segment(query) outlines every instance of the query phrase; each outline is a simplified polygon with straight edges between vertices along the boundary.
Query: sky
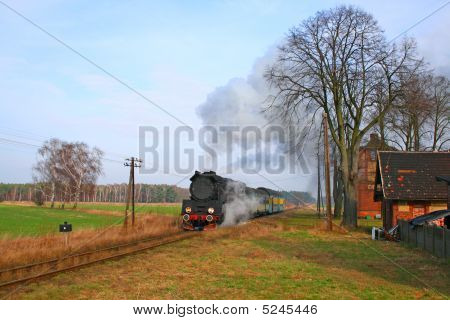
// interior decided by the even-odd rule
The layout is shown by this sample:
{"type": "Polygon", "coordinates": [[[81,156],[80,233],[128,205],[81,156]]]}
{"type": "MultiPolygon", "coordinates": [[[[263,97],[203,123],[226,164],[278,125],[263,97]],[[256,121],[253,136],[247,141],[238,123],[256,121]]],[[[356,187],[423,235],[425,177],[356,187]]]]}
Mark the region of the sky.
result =
{"type": "MultiPolygon", "coordinates": [[[[197,109],[204,103],[211,92],[237,78],[245,79],[252,71],[256,62],[279,44],[288,30],[316,12],[342,4],[354,4],[374,15],[385,32],[387,39],[393,39],[447,1],[268,1],[72,1],[44,0],[40,1],[0,0],[0,182],[31,182],[37,147],[46,139],[54,137],[69,141],[82,141],[105,150],[105,157],[113,161],[104,161],[104,175],[100,178],[99,183],[115,183],[128,181],[128,170],[122,163],[126,156],[138,155],[138,131],[140,126],[166,126],[173,128],[179,125],[177,121],[107,75],[6,7],[3,2],[56,37],[187,124],[197,127],[203,124],[197,109]]],[[[450,74],[450,4],[409,31],[407,35],[417,38],[419,52],[438,73],[450,74]]],[[[285,175],[270,178],[282,189],[295,190],[311,190],[311,175],[285,175]]],[[[138,174],[136,181],[144,183],[176,183],[184,176],[171,173],[138,174]]],[[[239,177],[252,186],[275,187],[259,176],[239,177]]],[[[179,186],[188,186],[188,180],[183,180],[179,186]]]]}

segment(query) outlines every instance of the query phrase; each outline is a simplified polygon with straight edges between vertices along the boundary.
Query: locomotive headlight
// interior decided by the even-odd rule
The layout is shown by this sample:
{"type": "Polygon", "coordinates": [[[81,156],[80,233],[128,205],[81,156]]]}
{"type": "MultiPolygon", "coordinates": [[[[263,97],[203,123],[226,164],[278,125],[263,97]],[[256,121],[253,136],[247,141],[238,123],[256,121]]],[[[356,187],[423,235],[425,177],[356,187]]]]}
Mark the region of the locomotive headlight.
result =
{"type": "Polygon", "coordinates": [[[190,216],[188,214],[184,214],[183,216],[183,220],[186,222],[189,221],[190,216]]]}
{"type": "Polygon", "coordinates": [[[185,210],[186,213],[191,213],[192,210],[191,207],[186,207],[185,210]]]}
{"type": "Polygon", "coordinates": [[[215,208],[211,207],[209,208],[208,209],[208,213],[213,214],[214,213],[214,209],[215,208]]]}

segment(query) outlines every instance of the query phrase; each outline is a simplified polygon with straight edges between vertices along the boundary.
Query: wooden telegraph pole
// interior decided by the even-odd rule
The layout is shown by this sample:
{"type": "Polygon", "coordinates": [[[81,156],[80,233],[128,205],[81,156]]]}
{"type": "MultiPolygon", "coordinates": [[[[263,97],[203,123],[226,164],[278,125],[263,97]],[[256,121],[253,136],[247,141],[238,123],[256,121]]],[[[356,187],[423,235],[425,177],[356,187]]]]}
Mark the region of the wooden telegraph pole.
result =
{"type": "Polygon", "coordinates": [[[130,174],[128,187],[126,201],[126,205],[124,223],[124,227],[127,228],[128,224],[128,213],[130,201],[131,199],[131,209],[132,227],[134,227],[135,221],[135,185],[134,172],[134,168],[138,168],[142,166],[141,165],[142,160],[132,157],[130,159],[126,159],[127,162],[123,165],[125,166],[129,166],[130,168],[130,174]]]}
{"type": "Polygon", "coordinates": [[[324,112],[323,115],[324,140],[324,147],[325,175],[326,198],[327,230],[332,232],[332,223],[331,202],[331,197],[330,174],[330,161],[329,154],[328,131],[328,126],[327,113],[324,112]]]}

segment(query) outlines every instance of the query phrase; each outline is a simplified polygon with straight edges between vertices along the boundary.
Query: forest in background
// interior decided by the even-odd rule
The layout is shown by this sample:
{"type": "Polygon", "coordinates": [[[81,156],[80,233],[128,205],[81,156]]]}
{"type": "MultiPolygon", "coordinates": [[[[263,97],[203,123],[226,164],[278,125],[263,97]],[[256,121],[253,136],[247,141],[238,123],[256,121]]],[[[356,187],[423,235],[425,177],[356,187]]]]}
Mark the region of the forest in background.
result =
{"type": "MultiPolygon", "coordinates": [[[[173,203],[180,202],[189,196],[188,189],[166,184],[135,184],[135,202],[150,203],[166,202],[173,203]]],[[[94,185],[84,185],[80,193],[80,202],[125,202],[126,198],[128,184],[122,184],[94,185]]],[[[36,188],[35,184],[8,184],[0,183],[0,200],[7,201],[36,201],[36,198],[41,194],[39,189],[36,188]]],[[[55,201],[63,201],[65,196],[62,191],[55,194],[55,201]]],[[[69,199],[64,199],[68,202],[71,202],[75,199],[69,194],[69,199]]],[[[44,196],[44,202],[50,202],[50,196],[44,196]]]]}
{"type": "MultiPolygon", "coordinates": [[[[176,203],[189,198],[189,189],[183,188],[172,185],[162,184],[136,184],[135,189],[136,196],[135,201],[141,203],[158,203],[163,202],[176,203]]],[[[121,184],[97,185],[85,185],[81,191],[80,198],[80,202],[125,202],[127,189],[127,184],[123,183],[121,184]]],[[[37,196],[40,192],[35,185],[30,183],[26,184],[10,184],[0,183],[0,201],[35,201],[37,196]]],[[[284,192],[283,194],[287,201],[293,204],[300,205],[306,203],[314,203],[315,199],[307,192],[295,191],[284,192]]],[[[61,192],[55,194],[55,201],[63,201],[64,194],[61,192]]],[[[43,201],[50,202],[49,195],[43,201]]],[[[70,203],[74,199],[68,199],[70,203]]]]}

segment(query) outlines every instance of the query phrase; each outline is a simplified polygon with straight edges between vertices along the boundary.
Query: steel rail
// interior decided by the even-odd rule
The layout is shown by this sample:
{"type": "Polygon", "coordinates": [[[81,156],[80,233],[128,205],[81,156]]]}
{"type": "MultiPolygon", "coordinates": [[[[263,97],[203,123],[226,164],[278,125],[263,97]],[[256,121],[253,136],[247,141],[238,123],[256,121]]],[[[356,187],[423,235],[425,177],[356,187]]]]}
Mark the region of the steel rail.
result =
{"type": "Polygon", "coordinates": [[[68,256],[61,259],[55,259],[44,262],[8,269],[3,270],[0,274],[4,272],[16,272],[21,270],[25,270],[40,266],[49,266],[48,271],[33,275],[0,283],[0,288],[6,287],[26,282],[35,280],[63,272],[80,268],[97,263],[137,253],[187,239],[197,235],[197,233],[193,233],[187,234],[183,232],[179,232],[167,236],[159,237],[155,237],[141,241],[137,241],[101,249],[91,251],[80,254],[68,256]],[[74,258],[91,254],[106,252],[110,250],[120,249],[129,246],[141,244],[149,241],[157,241],[155,243],[129,251],[111,255],[105,257],[94,259],[90,261],[80,263],[60,268],[54,270],[55,267],[63,261],[72,258],[74,258]],[[169,241],[164,239],[169,238],[169,241]]]}
{"type": "MultiPolygon", "coordinates": [[[[6,269],[0,270],[0,279],[6,274],[10,273],[12,275],[21,272],[29,272],[33,269],[47,267],[48,271],[0,283],[0,288],[1,288],[35,280],[63,272],[80,268],[100,262],[125,256],[130,255],[147,250],[191,238],[199,234],[196,232],[189,233],[183,232],[174,232],[174,233],[142,239],[130,242],[84,252],[77,253],[58,258],[53,259],[6,269]],[[119,250],[153,241],[157,242],[149,245],[128,251],[99,258],[84,262],[58,268],[58,266],[71,259],[74,261],[78,258],[91,255],[105,253],[112,250],[119,250]]],[[[257,217],[254,221],[261,221],[268,220],[278,214],[285,213],[299,208],[290,208],[278,213],[257,217]]]]}
{"type": "Polygon", "coordinates": [[[124,247],[135,245],[142,243],[159,239],[180,234],[180,232],[173,232],[175,233],[168,234],[161,236],[161,235],[148,238],[141,239],[130,242],[124,243],[120,243],[116,245],[97,249],[89,251],[74,253],[60,258],[56,258],[48,260],[27,264],[6,269],[0,270],[0,275],[10,272],[14,272],[22,270],[36,267],[47,264],[54,263],[68,259],[80,257],[110,250],[118,249],[124,247]]]}

